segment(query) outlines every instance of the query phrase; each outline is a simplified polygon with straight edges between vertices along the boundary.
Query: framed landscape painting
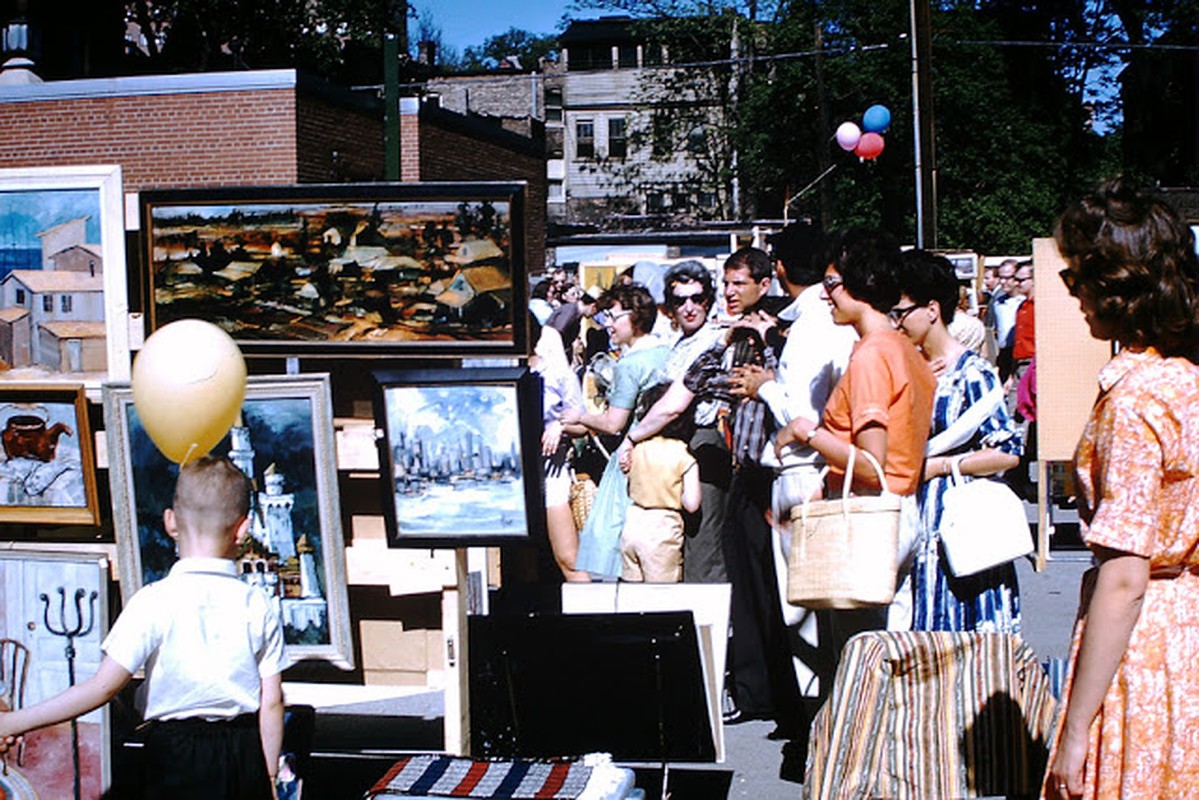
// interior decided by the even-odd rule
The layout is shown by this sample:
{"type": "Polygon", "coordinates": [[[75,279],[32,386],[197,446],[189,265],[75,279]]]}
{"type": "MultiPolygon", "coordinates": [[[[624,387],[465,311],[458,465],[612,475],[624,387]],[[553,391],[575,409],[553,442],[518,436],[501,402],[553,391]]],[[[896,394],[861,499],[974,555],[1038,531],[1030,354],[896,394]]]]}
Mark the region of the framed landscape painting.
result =
{"type": "MultiPolygon", "coordinates": [[[[100,645],[107,632],[108,608],[108,559],[101,553],[57,553],[26,550],[0,551],[0,595],[3,605],[0,627],[0,703],[9,708],[27,707],[47,699],[94,675],[103,659],[100,645]]],[[[100,798],[110,785],[110,709],[107,704],[79,718],[76,724],[65,722],[25,734],[24,746],[15,748],[6,755],[7,766],[0,774],[0,796],[8,798],[100,798]]]]}
{"type": "Polygon", "coordinates": [[[384,516],[391,546],[463,547],[509,543],[543,533],[545,525],[540,447],[541,425],[541,379],[525,368],[483,367],[452,370],[401,370],[376,372],[375,420],[384,433],[378,440],[384,499],[384,516]]]}
{"type": "MultiPolygon", "coordinates": [[[[351,670],[353,661],[346,581],[344,547],[339,504],[329,376],[321,375],[249,377],[241,417],[211,453],[226,456],[253,480],[250,533],[237,562],[243,580],[261,588],[276,602],[282,618],[288,653],[293,660],[320,659],[351,670]]],[[[127,600],[142,585],[164,578],[176,560],[174,544],[163,529],[162,511],[171,505],[178,468],[157,450],[140,422],[129,383],[104,385],[104,408],[116,538],[123,597],[127,600]]]]}
{"type": "Polygon", "coordinates": [[[514,354],[526,351],[526,279],[523,249],[524,183],[416,184],[352,184],[159,191],[141,193],[145,304],[150,331],[181,318],[199,318],[215,323],[232,336],[247,355],[356,356],[417,352],[423,355],[514,354]]]}
{"type": "Polygon", "coordinates": [[[105,379],[127,379],[130,374],[126,285],[125,230],[121,170],[117,165],[0,169],[0,382],[15,381],[38,382],[59,381],[80,382],[95,393],[105,379]]]}
{"type": "Polygon", "coordinates": [[[86,397],[82,384],[7,384],[0,382],[0,450],[4,459],[0,462],[0,522],[98,525],[99,517],[92,435],[89,422],[86,397]]]}

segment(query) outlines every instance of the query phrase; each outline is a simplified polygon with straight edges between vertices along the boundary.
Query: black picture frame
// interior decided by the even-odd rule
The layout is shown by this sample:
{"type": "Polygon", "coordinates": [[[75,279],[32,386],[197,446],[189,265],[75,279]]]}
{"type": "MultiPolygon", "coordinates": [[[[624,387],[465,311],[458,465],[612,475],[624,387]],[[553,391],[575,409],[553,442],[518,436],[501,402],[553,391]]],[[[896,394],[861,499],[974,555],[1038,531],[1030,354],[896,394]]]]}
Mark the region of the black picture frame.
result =
{"type": "Polygon", "coordinates": [[[385,524],[390,547],[462,547],[510,544],[545,536],[544,498],[540,447],[542,397],[541,378],[525,367],[480,367],[455,369],[403,369],[374,371],[375,387],[374,402],[385,524]]]}
{"type": "Polygon", "coordinates": [[[200,318],[214,323],[230,334],[247,356],[298,357],[369,357],[411,354],[430,357],[525,354],[528,346],[527,283],[524,228],[526,184],[522,182],[332,184],[157,190],[140,193],[141,245],[140,291],[148,334],[179,318],[200,318]]]}

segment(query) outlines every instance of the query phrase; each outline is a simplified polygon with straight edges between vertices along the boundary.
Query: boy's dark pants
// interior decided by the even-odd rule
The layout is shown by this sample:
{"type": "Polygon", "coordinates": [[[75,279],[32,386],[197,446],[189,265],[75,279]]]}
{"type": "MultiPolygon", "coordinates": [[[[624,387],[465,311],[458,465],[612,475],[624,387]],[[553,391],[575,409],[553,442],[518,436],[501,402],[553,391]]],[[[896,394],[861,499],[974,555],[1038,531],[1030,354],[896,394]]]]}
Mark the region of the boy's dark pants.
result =
{"type": "Polygon", "coordinates": [[[270,800],[272,794],[264,757],[256,714],[244,714],[232,720],[215,722],[193,719],[150,723],[146,733],[143,754],[141,796],[145,798],[170,798],[174,800],[206,800],[223,798],[227,800],[270,800]]]}

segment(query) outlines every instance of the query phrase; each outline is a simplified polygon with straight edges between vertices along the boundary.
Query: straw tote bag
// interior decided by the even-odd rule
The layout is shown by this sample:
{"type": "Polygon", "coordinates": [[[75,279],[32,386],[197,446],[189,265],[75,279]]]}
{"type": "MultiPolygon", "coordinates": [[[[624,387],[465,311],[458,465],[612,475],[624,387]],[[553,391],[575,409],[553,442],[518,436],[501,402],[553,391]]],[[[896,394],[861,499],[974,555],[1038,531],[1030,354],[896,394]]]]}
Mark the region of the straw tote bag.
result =
{"type": "Polygon", "coordinates": [[[1033,552],[1034,546],[1023,503],[1007,485],[998,481],[981,478],[965,482],[962,477],[959,458],[952,459],[952,482],[943,495],[939,534],[950,570],[954,576],[965,577],[1008,562],[1033,552]]]}
{"type": "Polygon", "coordinates": [[[888,605],[894,599],[899,551],[900,497],[887,491],[883,471],[875,458],[869,452],[861,451],[875,469],[883,493],[875,496],[850,496],[857,448],[851,447],[841,498],[837,499],[803,502],[798,518],[792,518],[792,538],[788,577],[788,602],[813,609],[849,609],[888,605]]]}

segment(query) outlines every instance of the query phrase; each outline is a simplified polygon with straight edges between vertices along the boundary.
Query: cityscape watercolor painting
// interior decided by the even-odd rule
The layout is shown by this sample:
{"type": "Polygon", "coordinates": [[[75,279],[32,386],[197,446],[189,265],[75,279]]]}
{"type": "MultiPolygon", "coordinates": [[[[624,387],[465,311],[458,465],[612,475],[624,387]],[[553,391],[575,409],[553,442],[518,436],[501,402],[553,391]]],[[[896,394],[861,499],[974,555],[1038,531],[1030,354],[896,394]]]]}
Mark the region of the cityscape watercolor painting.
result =
{"type": "Polygon", "coordinates": [[[480,191],[414,187],[309,187],[157,192],[143,193],[151,330],[183,317],[212,321],[250,350],[351,353],[384,349],[496,350],[514,348],[524,285],[516,186],[480,191]]]}
{"type": "MultiPolygon", "coordinates": [[[[391,543],[501,540],[527,536],[540,488],[539,450],[529,444],[530,406],[539,415],[537,396],[529,403],[528,379],[490,382],[484,378],[487,368],[446,372],[441,381],[428,382],[415,375],[412,383],[380,384],[380,403],[386,434],[381,442],[387,497],[385,508],[391,543]]],[[[384,372],[375,374],[378,380],[389,381],[384,372]]]]}
{"type": "MultiPolygon", "coordinates": [[[[237,561],[243,580],[264,590],[280,612],[289,655],[295,658],[322,658],[346,665],[352,664],[342,535],[332,439],[328,376],[250,377],[241,416],[224,440],[210,452],[226,456],[252,479],[250,534],[237,561]]],[[[174,545],[162,525],[162,511],[171,504],[178,467],[159,452],[140,423],[128,385],[105,385],[105,414],[109,437],[110,474],[113,485],[118,552],[122,561],[122,591],[129,595],[142,585],[164,578],[176,560],[174,545]]]]}

